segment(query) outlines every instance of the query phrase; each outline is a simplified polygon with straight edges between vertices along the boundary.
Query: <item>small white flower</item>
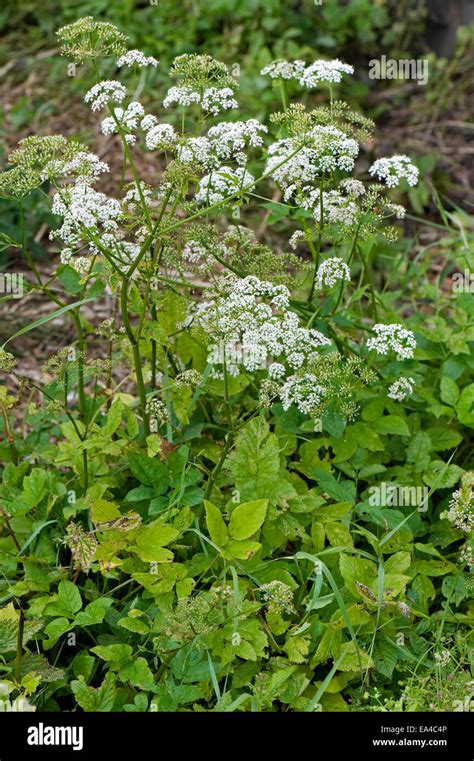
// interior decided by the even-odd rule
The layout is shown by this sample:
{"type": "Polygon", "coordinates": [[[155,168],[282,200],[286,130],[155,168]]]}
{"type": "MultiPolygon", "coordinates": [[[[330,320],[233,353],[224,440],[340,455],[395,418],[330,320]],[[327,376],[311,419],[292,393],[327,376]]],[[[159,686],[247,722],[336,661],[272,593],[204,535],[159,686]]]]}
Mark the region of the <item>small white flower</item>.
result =
{"type": "Polygon", "coordinates": [[[200,104],[204,112],[210,113],[216,116],[220,111],[238,107],[238,104],[234,97],[234,91],[228,87],[220,88],[214,87],[206,88],[202,94],[188,86],[174,86],[169,89],[163,104],[166,109],[175,103],[187,107],[193,104],[200,104]]]}
{"type": "Polygon", "coordinates": [[[283,386],[280,392],[280,396],[284,411],[288,410],[293,404],[304,414],[311,414],[316,411],[322,400],[325,393],[325,388],[318,384],[318,378],[313,374],[309,373],[301,377],[294,375],[289,377],[283,386]]]}
{"type": "Polygon", "coordinates": [[[414,386],[415,382],[413,378],[403,376],[398,379],[389,387],[388,392],[388,397],[396,401],[402,402],[406,397],[413,393],[414,386]]]}
{"type": "Polygon", "coordinates": [[[419,170],[410,160],[406,155],[397,155],[392,157],[379,159],[374,162],[369,169],[370,174],[385,182],[388,187],[396,187],[400,184],[400,180],[404,178],[411,187],[417,184],[419,176],[419,170]]]}
{"type": "Polygon", "coordinates": [[[245,152],[246,147],[259,147],[263,145],[263,136],[259,133],[264,133],[268,132],[268,128],[255,119],[251,119],[247,121],[227,122],[219,123],[209,129],[208,136],[217,157],[222,161],[228,160],[234,156],[237,162],[242,165],[246,163],[247,158],[245,152]]]}
{"type": "Polygon", "coordinates": [[[367,340],[367,348],[374,349],[378,354],[387,355],[391,349],[395,351],[399,360],[412,358],[416,344],[415,336],[412,331],[408,330],[399,324],[376,324],[373,328],[375,335],[367,340]]]}
{"type": "Polygon", "coordinates": [[[231,167],[223,166],[201,179],[196,197],[196,202],[213,204],[221,201],[225,198],[254,184],[254,178],[248,171],[241,167],[234,170],[231,167]]]}
{"type": "Polygon", "coordinates": [[[207,251],[204,246],[198,242],[194,240],[189,240],[184,247],[182,256],[184,260],[190,263],[195,264],[199,263],[203,259],[207,256],[207,251]]]}
{"type": "Polygon", "coordinates": [[[283,79],[287,80],[294,79],[300,79],[305,69],[305,63],[301,60],[290,61],[282,60],[275,60],[261,70],[260,74],[264,76],[267,75],[273,79],[283,79]]]}
{"type": "Polygon", "coordinates": [[[145,139],[145,143],[148,150],[153,150],[158,148],[163,149],[171,148],[176,143],[177,135],[172,125],[168,124],[157,124],[156,126],[152,126],[148,131],[145,139]]]}
{"type": "Polygon", "coordinates": [[[330,257],[323,262],[318,268],[316,278],[316,283],[319,288],[325,286],[331,288],[338,282],[345,281],[351,282],[350,270],[347,264],[339,257],[330,257]]]}
{"type": "Polygon", "coordinates": [[[144,53],[137,49],[133,49],[125,53],[118,59],[117,64],[118,68],[125,66],[130,67],[134,65],[141,67],[153,66],[156,67],[160,61],[151,56],[147,57],[144,53]]]}
{"type": "Polygon", "coordinates": [[[140,124],[140,127],[145,131],[147,131],[158,124],[158,120],[155,116],[150,114],[146,114],[143,118],[140,124]]]}
{"type": "Polygon", "coordinates": [[[323,60],[317,60],[305,69],[300,78],[300,84],[307,87],[312,88],[317,87],[320,82],[337,83],[341,82],[343,74],[353,74],[354,70],[353,66],[344,63],[337,59],[329,61],[323,60]]]}
{"type": "Polygon", "coordinates": [[[349,178],[344,180],[339,183],[339,187],[343,189],[348,196],[356,198],[361,196],[365,194],[366,190],[364,185],[360,180],[349,178]]]}
{"type": "Polygon", "coordinates": [[[198,163],[206,167],[210,168],[219,164],[217,158],[213,156],[211,143],[205,136],[189,138],[178,147],[177,156],[178,160],[183,164],[198,163]]]}
{"type": "Polygon", "coordinates": [[[93,86],[86,94],[84,98],[86,103],[91,103],[92,111],[100,110],[112,101],[117,102],[121,102],[125,99],[127,92],[125,87],[120,82],[113,80],[104,80],[93,86]]]}
{"type": "Polygon", "coordinates": [[[301,230],[296,230],[291,236],[289,240],[289,244],[292,249],[295,250],[298,246],[301,243],[306,240],[304,232],[301,230]]]}
{"type": "Polygon", "coordinates": [[[268,374],[271,379],[278,380],[282,378],[286,373],[284,365],[278,362],[274,362],[270,364],[268,370],[268,374]]]}

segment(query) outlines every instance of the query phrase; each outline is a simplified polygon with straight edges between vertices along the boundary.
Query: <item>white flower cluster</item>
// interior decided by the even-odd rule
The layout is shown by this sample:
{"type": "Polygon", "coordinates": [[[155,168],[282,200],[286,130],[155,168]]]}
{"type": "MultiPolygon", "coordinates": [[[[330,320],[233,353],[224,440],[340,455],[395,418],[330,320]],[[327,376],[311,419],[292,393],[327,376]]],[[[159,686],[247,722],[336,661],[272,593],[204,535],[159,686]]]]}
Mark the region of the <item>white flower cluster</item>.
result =
{"type": "Polygon", "coordinates": [[[78,179],[74,185],[55,194],[52,205],[52,213],[60,216],[64,219],[61,228],[54,232],[54,237],[59,237],[67,246],[76,245],[81,241],[85,227],[96,234],[102,229],[108,232],[115,232],[118,228],[118,221],[123,214],[120,202],[116,199],[110,198],[103,193],[96,191],[85,182],[78,179]]]}
{"type": "Polygon", "coordinates": [[[233,89],[226,87],[219,88],[215,87],[205,88],[202,94],[190,86],[174,86],[169,89],[163,104],[166,109],[176,103],[185,107],[195,104],[200,105],[204,112],[216,115],[223,110],[238,108],[238,104],[235,99],[233,89]]]}
{"type": "Polygon", "coordinates": [[[383,207],[388,211],[390,215],[394,215],[398,219],[404,219],[406,213],[406,209],[401,205],[390,202],[386,202],[383,207]]]}
{"type": "Polygon", "coordinates": [[[289,240],[289,245],[294,251],[302,242],[306,240],[305,232],[301,230],[296,230],[291,236],[289,240]]]}
{"type": "Polygon", "coordinates": [[[337,83],[341,82],[343,74],[353,74],[354,70],[353,66],[344,63],[337,59],[329,61],[323,60],[317,60],[307,67],[302,74],[300,80],[301,85],[311,88],[317,87],[320,82],[337,83]]]}
{"type": "Polygon", "coordinates": [[[120,82],[113,80],[104,80],[94,85],[84,96],[84,101],[91,104],[92,111],[100,110],[112,101],[121,103],[125,98],[127,93],[125,88],[120,82]]]}
{"type": "Polygon", "coordinates": [[[413,378],[407,377],[402,376],[395,381],[388,389],[388,397],[396,401],[402,402],[406,397],[413,393],[414,386],[415,382],[413,378]]]}
{"type": "Polygon", "coordinates": [[[355,140],[346,136],[343,132],[335,127],[318,125],[303,135],[278,141],[270,146],[266,170],[285,191],[285,200],[289,199],[296,189],[313,182],[324,172],[331,172],[338,169],[348,172],[352,170],[359,151],[359,146],[355,140]]]}
{"type": "MultiPolygon", "coordinates": [[[[121,129],[131,132],[137,128],[140,120],[144,117],[145,111],[143,107],[139,102],[134,101],[129,104],[125,110],[118,107],[113,109],[115,119],[113,116],[107,117],[101,122],[101,132],[105,135],[116,133],[121,129]]],[[[125,137],[126,142],[133,144],[136,140],[136,136],[128,133],[125,137]]]]}
{"type": "Polygon", "coordinates": [[[341,188],[349,197],[356,198],[360,197],[366,193],[365,185],[360,181],[356,179],[351,178],[347,178],[339,183],[339,188],[341,188]]]}
{"type": "Polygon", "coordinates": [[[240,366],[250,372],[265,368],[270,361],[270,377],[281,379],[287,372],[285,365],[293,372],[300,369],[304,364],[321,346],[330,344],[329,340],[318,331],[300,326],[298,316],[288,309],[290,293],[285,286],[262,281],[252,275],[242,279],[233,279],[223,293],[197,306],[194,315],[197,324],[201,326],[214,343],[208,346],[208,363],[221,366],[225,360],[228,373],[238,375],[240,366]]]}
{"type": "Polygon", "coordinates": [[[417,184],[419,176],[419,170],[410,160],[406,155],[398,155],[388,158],[382,158],[375,161],[368,170],[370,174],[385,182],[388,187],[397,187],[402,179],[404,178],[411,187],[417,184]]]}
{"type": "Polygon", "coordinates": [[[51,160],[45,167],[42,173],[42,179],[47,179],[61,175],[65,177],[72,175],[83,178],[89,184],[97,180],[101,174],[109,171],[109,166],[100,160],[98,156],[92,153],[82,151],[78,151],[70,161],[51,160]]]}
{"type": "Polygon", "coordinates": [[[202,244],[197,241],[193,240],[189,240],[184,246],[182,256],[184,260],[192,264],[196,264],[200,262],[207,257],[207,250],[202,244]]]}
{"type": "Polygon", "coordinates": [[[358,208],[354,201],[335,190],[323,191],[321,200],[321,191],[303,187],[301,191],[302,198],[296,201],[301,207],[312,211],[314,218],[319,222],[321,219],[321,201],[323,209],[323,222],[329,223],[340,224],[349,227],[354,225],[359,214],[358,208]]]}
{"type": "Polygon", "coordinates": [[[187,139],[178,147],[177,156],[178,160],[183,164],[198,163],[209,168],[218,166],[219,162],[213,154],[211,143],[207,137],[202,136],[198,137],[192,137],[187,139]]]}
{"type": "Polygon", "coordinates": [[[224,122],[218,124],[210,128],[208,132],[208,136],[217,157],[222,161],[228,160],[234,156],[238,164],[245,165],[247,157],[244,150],[249,146],[253,148],[262,146],[263,142],[263,136],[259,133],[264,133],[268,132],[267,127],[254,118],[246,121],[224,122]]]}
{"type": "Polygon", "coordinates": [[[375,324],[373,328],[375,335],[367,340],[367,348],[374,349],[378,354],[387,355],[391,349],[396,353],[399,360],[412,358],[416,345],[416,341],[413,332],[405,328],[399,324],[375,324]]]}
{"type": "Polygon", "coordinates": [[[331,288],[338,282],[346,281],[350,282],[351,277],[348,265],[339,257],[331,257],[322,262],[318,268],[316,276],[316,283],[317,287],[321,288],[325,286],[331,288]]]}
{"type": "MultiPolygon", "coordinates": [[[[178,137],[172,125],[163,123],[164,124],[157,124],[148,129],[145,140],[145,143],[148,150],[160,149],[165,150],[173,147],[176,143],[178,137]]],[[[143,119],[141,127],[143,127],[143,119]]],[[[144,123],[148,124],[149,122],[144,123]]]]}
{"type": "Polygon", "coordinates": [[[260,74],[264,76],[268,76],[273,79],[283,79],[288,80],[295,79],[299,80],[301,77],[305,69],[305,64],[302,60],[288,61],[280,59],[272,62],[261,70],[260,74]]]}
{"type": "Polygon", "coordinates": [[[160,61],[151,56],[146,56],[142,51],[135,49],[128,51],[118,59],[117,64],[118,68],[125,66],[130,67],[135,65],[141,68],[144,67],[150,66],[156,67],[160,61]]]}
{"type": "Polygon", "coordinates": [[[249,172],[242,167],[239,167],[235,170],[227,166],[223,166],[218,169],[203,177],[200,182],[196,196],[196,201],[200,203],[214,204],[219,202],[235,193],[243,191],[249,186],[253,185],[255,179],[249,172]]]}
{"type": "Polygon", "coordinates": [[[468,471],[462,475],[460,488],[453,492],[449,505],[449,512],[440,514],[442,518],[445,517],[458,529],[468,534],[471,534],[474,526],[474,472],[468,471]]]}
{"type": "Polygon", "coordinates": [[[283,408],[286,412],[293,404],[304,414],[312,414],[320,405],[325,393],[325,388],[318,384],[318,380],[316,376],[310,372],[302,376],[295,375],[288,377],[280,391],[280,396],[283,408]]]}

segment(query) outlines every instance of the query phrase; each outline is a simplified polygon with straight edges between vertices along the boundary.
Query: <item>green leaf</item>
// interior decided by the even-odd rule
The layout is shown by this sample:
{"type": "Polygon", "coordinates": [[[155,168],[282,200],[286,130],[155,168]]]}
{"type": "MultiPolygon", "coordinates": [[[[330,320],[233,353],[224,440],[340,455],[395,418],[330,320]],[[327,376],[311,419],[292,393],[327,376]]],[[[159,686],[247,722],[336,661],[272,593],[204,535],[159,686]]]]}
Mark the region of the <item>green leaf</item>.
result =
{"type": "Polygon", "coordinates": [[[106,437],[111,437],[117,430],[121,423],[124,410],[124,404],[119,398],[115,398],[107,414],[106,424],[102,427],[101,433],[106,437]]]}
{"type": "Polygon", "coordinates": [[[407,551],[400,551],[390,556],[385,562],[384,566],[385,574],[393,574],[402,573],[410,567],[411,561],[411,553],[407,551]]]}
{"type": "Polygon", "coordinates": [[[75,619],[75,626],[90,626],[99,624],[103,622],[107,609],[113,604],[113,600],[110,598],[101,598],[88,604],[84,610],[78,613],[75,619]]]}
{"type": "Polygon", "coordinates": [[[436,489],[453,488],[459,481],[463,472],[463,469],[456,465],[452,464],[449,465],[443,461],[432,461],[424,472],[423,477],[424,482],[429,486],[436,489]]]}
{"type": "Polygon", "coordinates": [[[147,662],[144,657],[137,657],[121,666],[118,673],[119,678],[124,682],[128,682],[133,686],[138,687],[144,690],[155,690],[156,686],[154,682],[153,675],[147,662]]]}
{"type": "Polygon", "coordinates": [[[238,541],[232,540],[226,545],[225,552],[225,557],[241,559],[246,560],[251,558],[257,552],[261,549],[261,543],[249,540],[238,541]]]}
{"type": "Polygon", "coordinates": [[[102,499],[100,499],[93,502],[91,506],[91,513],[92,519],[95,524],[105,523],[116,520],[116,519],[121,517],[121,513],[118,507],[115,503],[102,499]]]}
{"type": "Polygon", "coordinates": [[[432,576],[434,577],[441,576],[456,570],[456,566],[448,561],[446,560],[416,560],[410,567],[410,572],[412,575],[419,574],[426,576],[432,576]]]}
{"type": "Polygon", "coordinates": [[[432,442],[432,450],[436,452],[454,449],[456,447],[462,442],[462,436],[459,431],[448,428],[445,426],[435,426],[428,429],[427,432],[432,442]]]}
{"type": "Polygon", "coordinates": [[[338,481],[331,473],[319,468],[313,468],[313,476],[315,480],[317,480],[322,490],[331,497],[339,502],[347,502],[352,505],[355,504],[355,484],[351,481],[338,481]]]}
{"type": "Polygon", "coordinates": [[[146,634],[149,632],[149,628],[145,622],[137,618],[129,617],[125,617],[118,620],[118,625],[121,626],[131,632],[141,634],[146,634]]]}
{"type": "Polygon", "coordinates": [[[206,524],[211,540],[219,547],[224,547],[228,541],[228,531],[219,508],[212,503],[206,500],[204,500],[206,515],[206,524]]]}
{"type": "Polygon", "coordinates": [[[440,388],[440,392],[441,400],[445,403],[451,406],[455,406],[459,398],[460,394],[459,388],[454,380],[447,376],[445,376],[441,379],[440,388]]]}
{"type": "Polygon", "coordinates": [[[113,674],[109,672],[99,688],[93,688],[86,685],[82,676],[77,680],[71,681],[71,689],[79,706],[86,712],[109,712],[113,709],[116,695],[115,682],[115,678],[113,674]]]}
{"type": "Polygon", "coordinates": [[[81,277],[77,271],[72,267],[66,264],[58,273],[58,278],[62,284],[66,292],[72,295],[79,293],[82,289],[81,277]]]}
{"type": "Polygon", "coordinates": [[[233,539],[240,540],[247,539],[256,534],[262,525],[266,516],[268,504],[268,500],[264,499],[260,499],[244,503],[235,508],[231,515],[229,526],[229,532],[233,539]]]}
{"type": "Polygon", "coordinates": [[[13,603],[11,603],[5,607],[0,609],[0,653],[5,653],[16,650],[18,631],[19,615],[18,611],[14,608],[13,603]]]}
{"type": "Polygon", "coordinates": [[[45,614],[70,618],[74,618],[75,614],[82,608],[82,601],[80,593],[76,585],[69,581],[65,580],[60,582],[57,595],[54,598],[45,608],[45,614]]]}
{"type": "Polygon", "coordinates": [[[372,425],[375,431],[382,434],[389,434],[403,436],[410,436],[410,431],[406,422],[402,417],[395,415],[388,415],[380,418],[372,425]]]}
{"type": "Polygon", "coordinates": [[[458,418],[460,422],[470,427],[474,427],[474,383],[466,387],[463,391],[456,405],[456,410],[458,418]]]}
{"type": "Polygon", "coordinates": [[[162,495],[169,489],[169,479],[168,470],[165,464],[158,458],[150,458],[141,454],[129,454],[128,459],[131,471],[135,478],[145,485],[154,487],[155,495],[162,495]]]}
{"type": "Polygon", "coordinates": [[[275,434],[270,433],[269,425],[263,417],[257,417],[245,425],[237,437],[234,451],[228,458],[228,463],[235,480],[235,486],[243,500],[255,498],[267,499],[288,498],[296,495],[290,483],[282,478],[280,472],[280,458],[278,438],[275,434]]]}
{"type": "Polygon", "coordinates": [[[91,648],[91,652],[97,655],[108,663],[119,664],[128,660],[132,657],[133,648],[129,645],[120,643],[122,644],[115,644],[104,646],[99,645],[91,648]]]}
{"type": "Polygon", "coordinates": [[[62,617],[53,620],[45,626],[44,632],[48,635],[48,639],[43,641],[43,650],[49,650],[54,646],[61,636],[72,628],[71,622],[67,619],[62,617]]]}
{"type": "Polygon", "coordinates": [[[166,562],[173,559],[173,554],[168,550],[164,550],[163,547],[174,540],[180,533],[172,527],[154,523],[140,528],[136,537],[136,552],[141,559],[148,562],[166,562]]]}
{"type": "Polygon", "coordinates": [[[348,589],[354,596],[359,597],[359,592],[356,585],[357,581],[369,587],[376,577],[376,569],[374,564],[370,561],[345,553],[340,554],[339,564],[340,572],[348,589]]]}
{"type": "Polygon", "coordinates": [[[355,644],[352,640],[351,642],[344,644],[341,649],[342,658],[338,667],[340,671],[358,671],[361,669],[369,669],[375,664],[369,654],[361,648],[357,649],[355,644]]]}

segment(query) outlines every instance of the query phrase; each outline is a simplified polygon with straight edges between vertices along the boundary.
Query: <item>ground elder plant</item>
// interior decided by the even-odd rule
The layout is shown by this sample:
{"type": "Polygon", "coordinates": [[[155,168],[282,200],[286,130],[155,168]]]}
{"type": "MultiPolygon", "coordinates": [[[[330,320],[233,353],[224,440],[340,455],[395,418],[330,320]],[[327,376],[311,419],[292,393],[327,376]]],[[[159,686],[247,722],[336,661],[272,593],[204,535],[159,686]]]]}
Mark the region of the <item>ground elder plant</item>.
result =
{"type": "Polygon", "coordinates": [[[224,64],[207,55],[183,54],[173,61],[168,92],[152,92],[146,106],[136,99],[149,71],[161,65],[148,51],[128,50],[126,36],[110,24],[86,17],[58,31],[63,54],[87,68],[84,107],[92,112],[112,163],[72,137],[34,135],[21,140],[0,177],[0,194],[19,204],[18,245],[31,269],[27,289],[51,302],[50,312],[11,335],[0,351],[5,383],[0,389],[3,473],[0,491],[0,680],[4,694],[35,711],[279,711],[450,710],[469,693],[468,600],[471,589],[473,482],[470,442],[474,420],[469,345],[474,339],[469,300],[461,295],[445,306],[445,327],[439,313],[419,315],[403,301],[395,279],[406,264],[394,248],[405,192],[418,182],[418,166],[404,154],[370,160],[366,149],[375,125],[337,98],[337,85],[354,70],[343,61],[273,61],[261,73],[282,97],[267,125],[238,110],[238,83],[224,64]],[[58,316],[70,321],[76,338],[44,361],[39,381],[22,369],[21,338],[58,316]],[[24,198],[41,193],[51,205],[50,268],[43,273],[25,245],[24,198]],[[311,110],[288,100],[288,80],[294,87],[328,97],[311,110]],[[392,495],[425,489],[424,501],[383,500],[389,483],[392,495]],[[378,251],[393,252],[386,283],[378,251]],[[99,304],[110,316],[97,318],[99,304]]]}

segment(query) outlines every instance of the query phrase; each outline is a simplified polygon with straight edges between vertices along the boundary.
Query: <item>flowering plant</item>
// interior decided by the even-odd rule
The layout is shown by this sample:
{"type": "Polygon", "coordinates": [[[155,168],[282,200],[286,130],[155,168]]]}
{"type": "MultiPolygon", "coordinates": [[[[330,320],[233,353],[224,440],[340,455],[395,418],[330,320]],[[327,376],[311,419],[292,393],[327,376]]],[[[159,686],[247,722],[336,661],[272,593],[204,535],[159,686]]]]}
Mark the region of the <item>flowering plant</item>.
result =
{"type": "MultiPolygon", "coordinates": [[[[4,540],[21,551],[34,547],[41,568],[22,560],[15,595],[26,598],[17,609],[0,609],[0,627],[37,619],[44,654],[75,628],[99,627],[99,639],[90,656],[81,651],[73,659],[72,695],[83,709],[175,710],[192,703],[234,710],[248,701],[262,711],[287,703],[293,710],[342,709],[346,699],[325,689],[336,672],[346,696],[367,683],[369,671],[392,677],[393,640],[401,619],[429,610],[430,587],[415,558],[405,515],[368,504],[366,493],[370,478],[391,471],[381,436],[418,437],[427,451],[420,471],[416,467],[417,454],[408,455],[413,478],[436,489],[454,487],[464,469],[430,456],[437,443],[418,427],[423,381],[415,333],[381,297],[373,264],[376,247],[393,245],[398,234],[389,221],[406,213],[391,190],[414,187],[420,172],[404,154],[369,162],[360,147],[372,137],[373,123],[333,97],[335,88],[354,68],[340,61],[274,61],[261,71],[281,87],[283,107],[264,124],[254,118],[237,119],[238,83],[224,64],[207,55],[187,54],[176,57],[170,72],[172,82],[159,107],[135,100],[134,75],[160,65],[154,57],[126,47],[126,37],[113,26],[87,17],[58,31],[64,55],[91,66],[94,79],[83,98],[98,120],[113,167],[77,140],[61,136],[27,137],[9,157],[9,167],[0,176],[0,195],[19,201],[32,191],[47,195],[56,224],[50,234],[58,266],[45,279],[23,246],[35,278],[32,287],[56,304],[49,318],[71,316],[77,339],[46,362],[43,387],[24,377],[11,352],[1,348],[0,364],[23,388],[41,391],[41,405],[30,404],[30,418],[47,431],[37,452],[43,466],[31,470],[12,434],[9,439],[11,461],[5,470],[4,540]],[[288,101],[286,83],[291,79],[307,90],[327,88],[330,103],[310,110],[288,101]],[[43,550],[33,541],[54,513],[61,528],[53,537],[63,561],[52,569],[51,542],[43,550]],[[271,222],[286,225],[284,245],[272,240],[271,222]],[[99,691],[92,684],[100,662],[107,671],[99,691]],[[110,316],[98,322],[94,309],[105,301],[110,316]],[[188,671],[185,690],[177,689],[178,674],[188,671]],[[28,603],[27,594],[44,589],[47,594],[28,603]],[[118,631],[129,639],[121,644],[109,644],[118,631]],[[146,180],[140,168],[142,152],[147,156],[146,180]],[[103,579],[104,594],[99,594],[92,579],[103,579]],[[236,686],[228,684],[229,668],[235,668],[236,686]],[[416,603],[406,591],[412,580],[416,603]],[[132,584],[123,598],[117,590],[132,584]]],[[[11,677],[22,694],[34,694],[45,660],[21,682],[22,638],[11,677]]],[[[460,533],[471,524],[459,518],[461,498],[455,495],[447,518],[460,533]]],[[[0,398],[7,428],[11,398],[0,398]]],[[[441,558],[445,573],[455,572],[455,563],[441,558]]],[[[401,443],[393,443],[393,459],[400,458],[401,443]]],[[[463,510],[470,480],[461,489],[463,510]]],[[[46,322],[42,317],[17,335],[46,322]]]]}

